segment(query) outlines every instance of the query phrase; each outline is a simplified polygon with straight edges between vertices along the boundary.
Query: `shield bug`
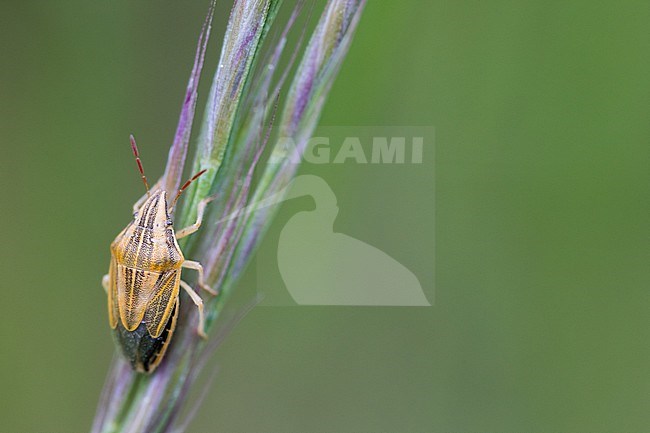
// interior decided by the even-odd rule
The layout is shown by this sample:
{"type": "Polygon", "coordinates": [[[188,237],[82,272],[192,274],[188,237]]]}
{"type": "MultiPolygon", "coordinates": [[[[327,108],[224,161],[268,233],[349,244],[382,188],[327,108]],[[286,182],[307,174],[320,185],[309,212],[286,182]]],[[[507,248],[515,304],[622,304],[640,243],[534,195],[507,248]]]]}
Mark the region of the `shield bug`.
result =
{"type": "Polygon", "coordinates": [[[206,204],[213,198],[202,200],[197,207],[197,221],[193,224],[175,233],[172,218],[175,205],[182,192],[206,170],[197,173],[178,190],[172,202],[168,202],[167,191],[156,186],[150,190],[133,136],[130,136],[131,147],[147,192],[133,207],[134,212],[132,221],[117,236],[110,246],[111,257],[109,271],[102,281],[108,296],[108,309],[109,323],[114,332],[114,336],[123,354],[137,372],[152,373],[163,358],[176,326],[180,300],[179,293],[182,287],[198,308],[199,314],[198,334],[205,338],[203,307],[202,299],[181,277],[181,268],[189,268],[198,272],[198,286],[214,295],[218,294],[205,283],[201,263],[185,259],[176,240],[194,233],[200,227],[206,204]]]}

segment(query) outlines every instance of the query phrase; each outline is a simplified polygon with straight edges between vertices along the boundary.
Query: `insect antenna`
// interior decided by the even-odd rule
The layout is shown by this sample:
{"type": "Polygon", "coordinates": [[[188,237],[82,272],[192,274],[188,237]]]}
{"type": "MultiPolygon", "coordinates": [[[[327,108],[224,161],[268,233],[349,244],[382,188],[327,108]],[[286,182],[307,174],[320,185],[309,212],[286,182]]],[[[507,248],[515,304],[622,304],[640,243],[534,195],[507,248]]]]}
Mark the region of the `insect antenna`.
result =
{"type": "Polygon", "coordinates": [[[178,191],[178,192],[175,197],[170,208],[174,208],[177,201],[182,193],[192,182],[198,178],[207,171],[207,169],[203,169],[197,173],[191,178],[184,183],[178,191]]]}
{"type": "Polygon", "coordinates": [[[132,150],[143,182],[145,186],[147,192],[147,196],[151,195],[150,194],[149,185],[146,177],[144,173],[143,167],[140,159],[138,150],[134,136],[130,134],[130,141],[132,150]]]}

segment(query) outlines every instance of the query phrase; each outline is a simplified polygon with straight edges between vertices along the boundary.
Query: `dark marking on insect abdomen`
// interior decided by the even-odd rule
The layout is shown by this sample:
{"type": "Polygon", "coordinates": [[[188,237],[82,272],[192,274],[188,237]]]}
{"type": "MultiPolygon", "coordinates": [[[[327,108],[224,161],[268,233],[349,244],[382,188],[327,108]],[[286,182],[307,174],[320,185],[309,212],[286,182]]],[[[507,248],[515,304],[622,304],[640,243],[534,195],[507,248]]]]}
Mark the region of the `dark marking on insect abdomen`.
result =
{"type": "Polygon", "coordinates": [[[147,330],[147,325],[144,321],[133,331],[127,331],[119,320],[113,334],[126,359],[129,361],[133,368],[139,372],[150,373],[157,367],[166,351],[174,329],[179,309],[179,302],[177,299],[173,312],[170,316],[161,335],[154,339],[147,330]]]}

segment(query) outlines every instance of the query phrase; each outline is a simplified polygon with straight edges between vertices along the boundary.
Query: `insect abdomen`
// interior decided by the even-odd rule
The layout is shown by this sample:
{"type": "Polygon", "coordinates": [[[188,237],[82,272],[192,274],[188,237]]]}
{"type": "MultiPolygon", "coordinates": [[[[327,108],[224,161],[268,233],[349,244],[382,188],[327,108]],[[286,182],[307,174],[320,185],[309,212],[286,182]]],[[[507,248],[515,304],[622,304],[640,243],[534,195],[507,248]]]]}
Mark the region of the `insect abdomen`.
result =
{"type": "Polygon", "coordinates": [[[179,299],[175,304],[173,312],[170,316],[160,336],[155,338],[151,336],[147,329],[147,324],[144,320],[134,331],[128,331],[123,327],[120,321],[114,331],[114,336],[125,357],[136,371],[147,373],[153,372],[162,359],[166,351],[175,327],[179,309],[179,299]]]}

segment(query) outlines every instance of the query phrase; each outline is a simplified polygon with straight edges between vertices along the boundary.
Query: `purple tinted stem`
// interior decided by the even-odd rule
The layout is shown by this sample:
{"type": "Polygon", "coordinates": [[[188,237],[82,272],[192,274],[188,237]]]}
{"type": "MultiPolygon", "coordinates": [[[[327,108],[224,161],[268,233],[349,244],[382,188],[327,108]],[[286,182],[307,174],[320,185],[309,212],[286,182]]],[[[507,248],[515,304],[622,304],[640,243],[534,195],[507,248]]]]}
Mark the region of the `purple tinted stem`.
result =
{"type": "Polygon", "coordinates": [[[210,33],[215,4],[215,0],[213,0],[203,25],[199,38],[194,62],[183,103],[181,112],[173,143],[170,149],[167,163],[164,175],[164,188],[169,192],[178,190],[180,184],[188,148],[195,111],[198,94],[198,87],[210,33]]]}

